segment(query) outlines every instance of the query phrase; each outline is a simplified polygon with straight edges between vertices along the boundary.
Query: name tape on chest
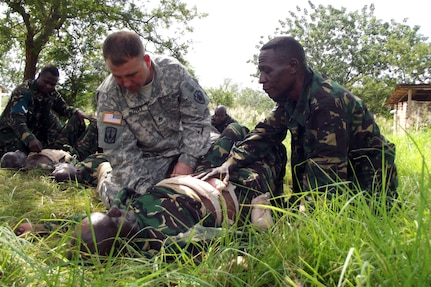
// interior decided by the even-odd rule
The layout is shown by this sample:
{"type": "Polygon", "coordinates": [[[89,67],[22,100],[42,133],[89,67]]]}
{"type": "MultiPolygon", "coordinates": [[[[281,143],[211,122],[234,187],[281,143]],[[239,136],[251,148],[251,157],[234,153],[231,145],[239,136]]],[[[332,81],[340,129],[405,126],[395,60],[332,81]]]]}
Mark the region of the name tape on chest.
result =
{"type": "Polygon", "coordinates": [[[102,122],[108,124],[120,125],[122,124],[122,120],[123,118],[121,113],[113,112],[104,112],[102,116],[102,122]]]}

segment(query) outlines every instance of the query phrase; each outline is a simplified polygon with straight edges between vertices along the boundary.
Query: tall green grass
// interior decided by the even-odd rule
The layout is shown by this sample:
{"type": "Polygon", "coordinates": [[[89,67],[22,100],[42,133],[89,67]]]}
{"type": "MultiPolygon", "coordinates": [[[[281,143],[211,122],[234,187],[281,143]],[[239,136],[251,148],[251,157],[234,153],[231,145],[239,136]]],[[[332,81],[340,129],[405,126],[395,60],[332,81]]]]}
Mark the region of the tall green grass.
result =
{"type": "Polygon", "coordinates": [[[330,201],[319,200],[314,212],[297,213],[289,209],[273,208],[276,225],[265,231],[249,227],[236,234],[236,228],[222,230],[218,236],[206,242],[186,242],[190,245],[178,247],[175,252],[167,248],[150,259],[129,247],[128,256],[95,257],[83,258],[76,256],[69,260],[65,256],[71,249],[69,242],[72,224],[68,219],[104,209],[91,188],[74,183],[55,183],[48,175],[35,171],[26,173],[0,170],[0,286],[218,286],[431,286],[431,258],[430,173],[428,169],[431,154],[430,131],[422,131],[409,134],[391,134],[388,127],[385,133],[397,146],[397,164],[399,176],[399,206],[387,211],[384,202],[378,202],[372,209],[360,194],[353,197],[341,196],[330,201]],[[55,221],[64,227],[46,236],[29,235],[24,238],[17,238],[12,231],[15,225],[28,220],[32,222],[55,221]],[[192,245],[194,252],[187,252],[192,245]]]}

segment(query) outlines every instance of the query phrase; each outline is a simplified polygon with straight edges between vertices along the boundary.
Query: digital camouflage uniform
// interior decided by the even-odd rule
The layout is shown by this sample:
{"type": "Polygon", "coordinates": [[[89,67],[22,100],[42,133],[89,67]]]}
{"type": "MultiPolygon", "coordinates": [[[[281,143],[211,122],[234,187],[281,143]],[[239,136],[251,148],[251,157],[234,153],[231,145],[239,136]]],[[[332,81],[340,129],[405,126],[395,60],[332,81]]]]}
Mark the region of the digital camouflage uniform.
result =
{"type": "MultiPolygon", "coordinates": [[[[395,146],[384,138],[371,114],[361,100],[336,83],[310,70],[304,82],[303,91],[297,103],[289,100],[284,104],[278,104],[270,116],[256,126],[254,130],[249,133],[245,140],[235,147],[228,160],[235,166],[241,167],[249,162],[255,160],[271,146],[281,143],[285,139],[288,129],[291,134],[291,163],[293,182],[293,192],[298,193],[317,189],[330,195],[336,192],[343,192],[332,183],[337,182],[350,183],[350,187],[358,188],[374,195],[379,194],[383,189],[388,191],[388,197],[396,198],[397,176],[395,162],[395,146]]],[[[293,195],[292,202],[297,199],[293,195]]]]}
{"type": "MultiPolygon", "coordinates": [[[[27,80],[21,85],[15,88],[8,103],[0,117],[0,156],[9,151],[13,151],[20,150],[26,153],[29,153],[28,144],[34,139],[38,139],[44,148],[60,148],[64,145],[68,145],[75,148],[78,141],[80,141],[86,131],[86,127],[84,122],[77,119],[76,113],[77,109],[73,107],[68,106],[59,93],[55,90],[47,94],[42,94],[37,91],[36,80],[27,80]],[[70,119],[64,129],[57,115],[65,118],[70,119]]],[[[79,157],[83,157],[94,152],[97,147],[97,133],[93,130],[93,134],[88,136],[93,137],[87,139],[81,145],[77,147],[79,157]]]]}
{"type": "MultiPolygon", "coordinates": [[[[139,194],[130,189],[122,189],[115,197],[113,204],[122,209],[128,209],[132,210],[142,230],[140,236],[145,240],[142,248],[160,250],[161,242],[168,236],[172,236],[188,230],[197,223],[212,227],[216,226],[214,217],[202,206],[202,202],[184,194],[177,193],[174,189],[167,188],[163,186],[153,186],[144,194],[139,194]]],[[[273,147],[258,161],[250,163],[231,175],[230,180],[236,186],[235,193],[240,203],[250,204],[252,199],[261,194],[269,192],[275,196],[283,190],[281,178],[283,178],[286,164],[286,151],[283,145],[278,145],[273,147]]],[[[238,124],[231,124],[225,130],[197,166],[196,173],[208,170],[213,167],[218,166],[226,160],[230,150],[235,143],[243,139],[248,130],[238,124]]],[[[249,206],[242,206],[240,222],[245,221],[249,214],[249,206]]]]}
{"type": "Polygon", "coordinates": [[[208,150],[210,146],[210,115],[207,107],[209,100],[205,93],[199,85],[179,62],[171,58],[163,57],[156,57],[151,60],[155,71],[152,83],[142,88],[139,92],[133,93],[118,85],[112,75],[108,76],[97,90],[98,106],[97,112],[98,116],[99,144],[112,167],[112,174],[111,181],[105,181],[105,187],[100,196],[102,200],[113,197],[121,188],[126,187],[134,190],[139,193],[143,193],[150,187],[164,178],[169,174],[177,160],[194,168],[199,157],[203,156],[208,150]]]}

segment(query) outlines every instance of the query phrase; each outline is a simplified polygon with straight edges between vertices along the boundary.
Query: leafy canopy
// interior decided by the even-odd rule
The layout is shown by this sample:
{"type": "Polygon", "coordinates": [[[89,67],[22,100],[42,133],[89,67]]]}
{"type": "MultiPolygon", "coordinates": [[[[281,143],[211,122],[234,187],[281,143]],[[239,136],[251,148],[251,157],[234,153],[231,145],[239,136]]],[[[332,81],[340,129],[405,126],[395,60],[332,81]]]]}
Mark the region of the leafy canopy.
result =
{"type": "Polygon", "coordinates": [[[47,63],[55,63],[64,73],[62,87],[69,104],[80,100],[78,96],[83,95],[82,99],[88,98],[85,93],[94,93],[96,86],[107,73],[101,56],[100,47],[101,43],[107,34],[114,30],[124,29],[133,30],[147,40],[147,49],[152,52],[169,54],[186,64],[185,57],[191,41],[186,35],[194,31],[189,24],[193,19],[205,17],[207,15],[198,13],[195,7],[190,7],[178,0],[145,1],[139,0],[49,0],[45,1],[33,0],[1,0],[0,9],[4,11],[0,19],[0,39],[3,44],[0,48],[0,81],[11,88],[25,79],[34,78],[37,70],[47,63]]]}
{"type": "MultiPolygon", "coordinates": [[[[419,33],[420,26],[411,27],[406,24],[407,18],[401,24],[393,20],[386,22],[376,18],[374,14],[375,4],[366,5],[359,11],[348,12],[344,6],[338,9],[332,6],[315,5],[308,0],[308,8],[297,7],[296,11],[289,11],[286,19],[280,21],[280,26],[275,29],[274,35],[286,35],[293,36],[303,45],[307,55],[307,60],[310,67],[328,76],[350,90],[356,95],[362,98],[372,112],[383,115],[389,115],[388,109],[383,104],[392,93],[396,84],[404,83],[409,84],[429,82],[431,75],[431,44],[427,42],[427,38],[419,33]]],[[[254,61],[258,58],[255,54],[254,61]]],[[[265,42],[262,38],[261,44],[265,42]]]]}

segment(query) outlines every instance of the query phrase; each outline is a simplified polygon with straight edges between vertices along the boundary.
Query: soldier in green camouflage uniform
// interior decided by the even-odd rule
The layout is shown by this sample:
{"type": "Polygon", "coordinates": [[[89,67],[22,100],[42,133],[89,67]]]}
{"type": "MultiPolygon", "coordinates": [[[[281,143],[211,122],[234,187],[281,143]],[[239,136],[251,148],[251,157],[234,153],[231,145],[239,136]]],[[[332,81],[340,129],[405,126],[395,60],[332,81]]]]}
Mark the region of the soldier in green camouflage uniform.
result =
{"type": "Polygon", "coordinates": [[[196,166],[197,159],[207,152],[210,146],[210,115],[207,107],[209,100],[206,94],[199,85],[179,62],[169,57],[151,57],[146,53],[138,35],[131,32],[120,31],[107,36],[103,46],[103,54],[111,73],[97,89],[97,104],[99,144],[112,167],[112,176],[110,181],[105,181],[100,196],[102,201],[107,205],[121,188],[128,187],[142,194],[150,187],[171,174],[180,175],[191,174],[196,166]]]}
{"type": "MultiPolygon", "coordinates": [[[[224,174],[228,180],[231,173],[250,161],[255,161],[272,146],[280,144],[285,138],[288,130],[291,134],[291,163],[294,195],[300,196],[302,192],[319,191],[330,196],[335,193],[343,193],[347,186],[333,183],[344,183],[353,191],[365,191],[372,197],[386,192],[389,200],[396,198],[397,176],[395,162],[395,146],[382,135],[372,115],[361,100],[338,84],[312,70],[307,66],[304,49],[296,40],[290,37],[278,37],[271,40],[261,48],[259,59],[260,82],[268,96],[278,104],[270,116],[256,126],[243,141],[237,144],[232,150],[227,161],[209,173],[206,177],[224,174]]],[[[297,202],[297,197],[293,195],[291,202],[297,202]]]]}
{"type": "Polygon", "coordinates": [[[49,65],[42,69],[37,79],[31,79],[26,81],[22,84],[15,88],[7,105],[0,117],[0,156],[7,152],[19,150],[26,153],[33,152],[39,152],[44,148],[63,148],[63,145],[67,145],[73,149],[72,152],[82,159],[93,153],[97,150],[97,143],[96,122],[92,120],[94,128],[87,131],[84,119],[90,118],[77,108],[68,106],[62,97],[55,89],[57,83],[59,78],[59,73],[57,68],[49,65]],[[64,128],[57,115],[68,119],[67,125],[64,128]]]}

